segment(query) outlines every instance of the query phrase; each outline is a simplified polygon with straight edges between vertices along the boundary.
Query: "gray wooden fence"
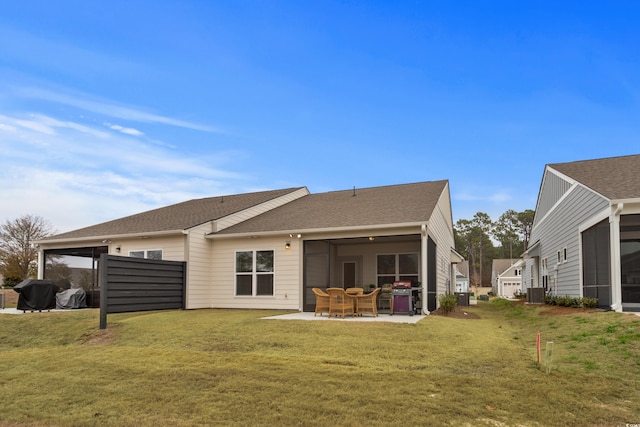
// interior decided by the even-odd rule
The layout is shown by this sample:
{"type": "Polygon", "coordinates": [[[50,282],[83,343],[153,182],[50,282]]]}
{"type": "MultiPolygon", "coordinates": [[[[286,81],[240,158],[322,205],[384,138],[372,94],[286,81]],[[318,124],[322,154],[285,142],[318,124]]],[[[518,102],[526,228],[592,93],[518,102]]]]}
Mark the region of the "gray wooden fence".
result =
{"type": "Polygon", "coordinates": [[[105,329],[107,325],[107,313],[115,313],[172,309],[184,309],[186,305],[186,263],[182,262],[134,258],[102,254],[100,258],[101,279],[100,284],[100,329],[105,329]]]}

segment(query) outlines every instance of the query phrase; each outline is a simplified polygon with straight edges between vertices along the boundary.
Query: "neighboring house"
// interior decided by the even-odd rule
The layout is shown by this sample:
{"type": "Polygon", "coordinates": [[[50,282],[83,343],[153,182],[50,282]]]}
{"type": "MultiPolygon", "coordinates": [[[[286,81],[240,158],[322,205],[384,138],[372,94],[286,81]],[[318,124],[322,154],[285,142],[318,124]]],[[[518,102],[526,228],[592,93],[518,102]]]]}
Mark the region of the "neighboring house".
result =
{"type": "Polygon", "coordinates": [[[516,294],[521,292],[522,286],[522,273],[523,259],[494,259],[492,263],[492,287],[494,294],[506,298],[513,298],[516,294]]]}
{"type": "Polygon", "coordinates": [[[54,236],[40,240],[39,277],[46,278],[49,265],[86,259],[94,280],[92,287],[94,293],[99,290],[98,260],[101,253],[187,262],[186,308],[245,308],[313,311],[315,303],[312,287],[365,287],[369,284],[379,285],[401,279],[410,280],[422,288],[424,312],[437,309],[437,295],[453,291],[453,264],[463,260],[454,250],[453,226],[448,180],[312,194],[304,187],[193,200],[54,236]]]}
{"type": "Polygon", "coordinates": [[[523,274],[523,290],[532,287],[543,287],[551,295],[598,298],[598,307],[619,311],[640,311],[640,155],[626,156],[546,165],[543,175],[529,245],[525,253],[525,266],[523,274]]]}
{"type": "Polygon", "coordinates": [[[455,278],[456,282],[455,288],[455,292],[469,292],[469,268],[468,261],[464,261],[454,265],[455,271],[455,278]]]}

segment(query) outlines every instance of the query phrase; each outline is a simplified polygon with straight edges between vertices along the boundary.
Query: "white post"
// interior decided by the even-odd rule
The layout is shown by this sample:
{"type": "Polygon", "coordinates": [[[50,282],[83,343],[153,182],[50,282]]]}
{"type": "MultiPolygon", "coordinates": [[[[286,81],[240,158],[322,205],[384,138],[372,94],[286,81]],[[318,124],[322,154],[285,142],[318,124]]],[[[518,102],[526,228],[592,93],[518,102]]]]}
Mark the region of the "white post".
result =
{"type": "Polygon", "coordinates": [[[624,207],[623,203],[618,203],[614,208],[612,205],[612,211],[609,219],[610,227],[610,255],[611,275],[610,279],[611,291],[611,309],[618,312],[622,312],[621,279],[621,265],[620,242],[620,214],[624,207]]]}

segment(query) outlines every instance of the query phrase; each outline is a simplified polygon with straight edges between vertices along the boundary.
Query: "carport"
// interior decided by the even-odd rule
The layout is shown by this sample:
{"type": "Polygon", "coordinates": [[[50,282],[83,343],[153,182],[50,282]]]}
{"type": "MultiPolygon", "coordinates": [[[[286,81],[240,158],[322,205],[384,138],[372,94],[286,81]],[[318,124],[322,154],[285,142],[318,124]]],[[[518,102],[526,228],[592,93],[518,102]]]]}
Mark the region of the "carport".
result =
{"type": "Polygon", "coordinates": [[[62,289],[69,289],[72,284],[85,290],[87,296],[86,301],[88,307],[96,308],[100,307],[100,285],[99,281],[100,273],[99,255],[108,253],[108,246],[93,246],[91,247],[49,249],[43,251],[44,263],[44,272],[42,278],[52,280],[56,285],[62,289]]]}

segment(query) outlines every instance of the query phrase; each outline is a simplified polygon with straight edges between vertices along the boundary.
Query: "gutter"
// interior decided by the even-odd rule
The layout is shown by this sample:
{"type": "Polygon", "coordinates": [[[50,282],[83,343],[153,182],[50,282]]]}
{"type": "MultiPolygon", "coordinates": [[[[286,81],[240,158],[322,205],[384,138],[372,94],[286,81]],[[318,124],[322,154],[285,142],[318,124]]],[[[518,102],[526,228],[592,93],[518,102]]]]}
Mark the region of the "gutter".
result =
{"type": "Polygon", "coordinates": [[[217,240],[236,238],[249,238],[275,236],[279,236],[285,234],[304,234],[319,233],[359,232],[379,230],[382,229],[393,229],[416,228],[420,230],[425,222],[414,222],[412,223],[388,224],[384,224],[357,226],[331,227],[319,228],[313,228],[289,230],[284,230],[262,231],[235,233],[213,232],[205,234],[205,238],[217,240]]]}
{"type": "Polygon", "coordinates": [[[95,241],[134,238],[142,238],[155,237],[180,234],[187,234],[186,230],[178,229],[180,230],[169,230],[149,232],[122,234],[118,234],[72,238],[50,239],[43,239],[35,241],[32,243],[42,245],[64,243],[84,242],[95,241]]]}

